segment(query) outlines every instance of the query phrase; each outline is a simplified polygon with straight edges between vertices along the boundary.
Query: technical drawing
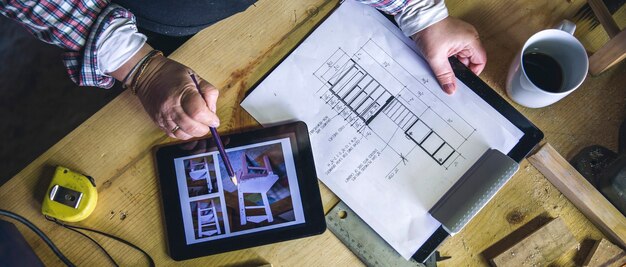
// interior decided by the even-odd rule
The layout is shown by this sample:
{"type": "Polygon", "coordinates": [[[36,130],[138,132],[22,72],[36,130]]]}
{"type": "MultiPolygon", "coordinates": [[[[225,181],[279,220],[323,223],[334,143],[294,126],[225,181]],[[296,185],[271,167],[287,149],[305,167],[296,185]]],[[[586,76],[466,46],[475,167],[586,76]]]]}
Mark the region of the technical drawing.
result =
{"type": "Polygon", "coordinates": [[[322,99],[331,105],[336,111],[341,112],[342,116],[350,121],[352,126],[360,130],[371,122],[385,106],[393,100],[393,96],[363,69],[351,59],[349,59],[342,67],[340,71],[338,71],[325,82],[330,86],[329,91],[323,95],[322,99]]]}
{"type": "Polygon", "coordinates": [[[397,153],[402,163],[406,164],[407,160],[406,156],[417,146],[437,163],[447,169],[455,161],[464,158],[458,150],[476,130],[440,100],[429,90],[429,79],[413,77],[379,47],[371,38],[352,57],[339,47],[313,74],[324,84],[317,92],[322,100],[359,133],[371,132],[376,138],[380,138],[385,145],[397,153]],[[417,84],[413,82],[403,82],[396,76],[399,72],[406,79],[410,77],[424,88],[409,88],[404,84],[417,84]],[[399,142],[392,140],[397,131],[401,131],[406,139],[411,141],[412,147],[407,148],[404,141],[399,142]],[[393,125],[397,128],[391,131],[387,125],[393,125]],[[447,114],[447,118],[439,114],[447,114]]]}

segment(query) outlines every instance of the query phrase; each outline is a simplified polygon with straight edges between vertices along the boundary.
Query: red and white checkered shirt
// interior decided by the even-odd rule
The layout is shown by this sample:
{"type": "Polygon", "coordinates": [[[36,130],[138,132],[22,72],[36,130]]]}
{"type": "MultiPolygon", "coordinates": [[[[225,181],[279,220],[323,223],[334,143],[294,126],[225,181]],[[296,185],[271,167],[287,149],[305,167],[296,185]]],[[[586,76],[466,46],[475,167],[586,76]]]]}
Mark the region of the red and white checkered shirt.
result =
{"type": "MultiPolygon", "coordinates": [[[[131,19],[134,23],[135,19],[132,13],[118,5],[112,4],[106,0],[43,0],[39,1],[27,0],[0,0],[0,14],[15,20],[26,27],[31,33],[41,40],[58,46],[68,50],[63,54],[63,59],[71,79],[76,83],[83,86],[93,86],[105,88],[110,88],[114,83],[114,79],[101,71],[98,67],[97,49],[96,45],[102,34],[115,19],[122,18],[131,19]]],[[[401,11],[407,4],[409,0],[356,0],[374,7],[382,11],[393,15],[401,11]]]]}

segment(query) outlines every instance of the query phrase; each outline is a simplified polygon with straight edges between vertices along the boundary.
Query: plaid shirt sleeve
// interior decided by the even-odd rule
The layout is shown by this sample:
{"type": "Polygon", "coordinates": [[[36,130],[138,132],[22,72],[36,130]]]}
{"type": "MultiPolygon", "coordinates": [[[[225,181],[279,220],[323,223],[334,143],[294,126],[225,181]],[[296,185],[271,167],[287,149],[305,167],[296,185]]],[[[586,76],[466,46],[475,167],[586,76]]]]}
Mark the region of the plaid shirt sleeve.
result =
{"type": "Polygon", "coordinates": [[[401,11],[402,11],[404,7],[408,4],[409,0],[357,0],[357,1],[371,6],[391,15],[395,15],[401,11]]]}
{"type": "Polygon", "coordinates": [[[116,82],[112,77],[101,72],[98,68],[97,49],[96,44],[101,35],[114,20],[120,18],[130,18],[134,23],[134,16],[127,10],[106,0],[45,0],[41,1],[23,0],[0,0],[0,14],[15,20],[21,24],[37,38],[48,43],[67,49],[62,58],[71,79],[76,83],[82,86],[93,86],[105,88],[110,88],[116,82]]]}

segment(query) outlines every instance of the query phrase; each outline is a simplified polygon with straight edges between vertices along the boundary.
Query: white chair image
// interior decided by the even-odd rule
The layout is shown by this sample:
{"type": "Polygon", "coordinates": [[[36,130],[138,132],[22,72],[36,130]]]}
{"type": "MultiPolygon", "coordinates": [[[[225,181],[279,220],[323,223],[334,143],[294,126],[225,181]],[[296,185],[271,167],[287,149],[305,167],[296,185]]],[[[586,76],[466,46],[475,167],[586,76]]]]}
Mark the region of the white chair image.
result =
{"type": "Polygon", "coordinates": [[[201,208],[201,203],[197,203],[198,228],[198,234],[199,238],[206,236],[211,236],[215,234],[221,234],[221,231],[216,209],[213,200],[211,199],[206,208],[201,208]]]}
{"type": "Polygon", "coordinates": [[[192,160],[190,160],[189,176],[193,181],[197,181],[203,179],[207,180],[208,191],[209,193],[213,191],[213,187],[209,173],[209,167],[207,161],[203,158],[204,159],[200,162],[196,162],[192,160]]]}
{"type": "Polygon", "coordinates": [[[242,169],[238,174],[239,179],[238,188],[238,193],[240,216],[240,224],[245,225],[248,221],[256,223],[262,222],[264,219],[271,223],[273,220],[273,216],[267,196],[267,193],[278,179],[277,175],[273,173],[268,156],[263,156],[264,166],[260,167],[248,166],[247,156],[244,152],[242,156],[242,169]],[[256,193],[260,194],[262,199],[262,205],[254,206],[246,206],[244,196],[244,194],[253,194],[256,193]],[[248,216],[246,215],[246,211],[251,209],[264,209],[266,215],[248,216]]]}

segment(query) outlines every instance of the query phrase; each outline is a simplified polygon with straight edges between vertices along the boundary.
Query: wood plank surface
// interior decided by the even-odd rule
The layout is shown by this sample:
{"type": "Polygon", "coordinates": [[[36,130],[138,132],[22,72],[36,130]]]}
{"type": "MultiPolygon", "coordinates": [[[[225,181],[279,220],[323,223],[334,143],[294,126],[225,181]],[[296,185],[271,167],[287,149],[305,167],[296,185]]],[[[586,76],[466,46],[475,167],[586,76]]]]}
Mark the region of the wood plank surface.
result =
{"type": "Polygon", "coordinates": [[[596,242],[590,253],[583,266],[596,267],[615,267],[624,266],[626,263],[626,252],[617,246],[605,239],[601,239],[596,242]]]}
{"type": "MultiPolygon", "coordinates": [[[[96,179],[100,198],[98,206],[92,216],[79,224],[121,236],[138,245],[152,255],[160,267],[178,264],[167,256],[159,195],[151,152],[151,146],[171,141],[150,120],[132,94],[125,92],[46,152],[0,188],[0,208],[15,211],[31,220],[50,236],[69,257],[82,266],[103,265],[107,259],[88,241],[43,219],[39,210],[44,188],[48,184],[54,166],[59,164],[92,176],[96,179]]],[[[247,10],[205,29],[170,56],[187,65],[221,89],[218,111],[224,133],[257,127],[257,123],[238,106],[246,91],[301,39],[336,4],[336,0],[261,0],[247,10]]],[[[453,256],[439,266],[482,266],[488,264],[481,252],[541,213],[563,218],[578,241],[588,238],[597,239],[605,237],[534,168],[524,161],[520,170],[464,230],[446,241],[440,248],[443,256],[453,256]]],[[[552,106],[540,109],[530,109],[514,105],[543,130],[549,142],[567,158],[585,146],[597,143],[616,150],[618,128],[626,113],[626,69],[622,63],[597,77],[591,77],[574,93],[552,106]]],[[[452,15],[462,18],[475,25],[488,52],[489,62],[481,78],[507,99],[504,90],[507,69],[514,55],[532,33],[555,24],[562,19],[572,17],[585,2],[581,0],[563,1],[541,1],[451,0],[446,2],[452,15]]],[[[318,236],[186,261],[185,265],[215,266],[264,264],[269,263],[279,266],[357,266],[362,263],[329,232],[318,236]]],[[[143,265],[145,261],[141,255],[112,241],[97,237],[123,266],[143,265]]],[[[47,266],[59,266],[59,262],[41,240],[23,226],[17,226],[47,266]]],[[[595,51],[607,38],[601,30],[580,27],[576,35],[590,51],[595,51]]],[[[324,207],[327,212],[338,200],[325,186],[320,185],[324,207]]],[[[573,265],[579,261],[575,251],[557,259],[556,264],[573,265]]],[[[614,16],[618,24],[626,22],[626,12],[622,9],[614,16]]]]}
{"type": "Polygon", "coordinates": [[[576,247],[578,243],[561,218],[556,218],[529,235],[511,247],[507,249],[495,257],[490,260],[495,266],[502,267],[509,266],[513,267],[520,266],[537,266],[546,265],[558,258],[564,253],[576,247]]]}
{"type": "Polygon", "coordinates": [[[615,37],[620,31],[620,29],[615,21],[612,16],[607,7],[602,0],[589,0],[587,1],[592,9],[595,16],[609,36],[611,38],[615,37]]]}
{"type": "MultiPolygon", "coordinates": [[[[86,239],[46,221],[40,213],[41,200],[54,166],[61,165],[92,176],[96,179],[99,196],[98,206],[92,215],[77,225],[95,228],[127,239],[148,252],[160,266],[177,265],[166,253],[166,244],[159,192],[153,162],[151,149],[154,145],[171,141],[149,120],[136,97],[128,92],[124,92],[83,124],[0,188],[0,207],[19,213],[36,224],[79,266],[101,266],[109,263],[104,255],[86,239]]],[[[171,56],[196,70],[199,74],[222,89],[218,110],[223,123],[220,128],[224,133],[238,131],[243,127],[258,127],[254,120],[240,111],[237,105],[246,89],[286,53],[326,14],[336,5],[337,1],[302,1],[286,0],[282,1],[261,1],[246,11],[222,21],[200,33],[171,56]]],[[[187,261],[183,263],[190,266],[259,265],[267,263],[283,266],[321,265],[326,266],[358,266],[361,262],[329,231],[322,235],[253,249],[236,251],[187,261]]],[[[95,236],[111,253],[122,266],[143,266],[146,262],[141,254],[108,239],[95,236]]],[[[43,242],[24,226],[16,224],[46,266],[61,266],[60,262],[43,242]]],[[[337,201],[336,196],[326,193],[323,200],[327,211],[337,201]]]]}
{"type": "Polygon", "coordinates": [[[626,59],[626,29],[611,39],[603,46],[589,58],[589,70],[591,74],[595,75],[599,74],[626,59]]]}
{"type": "MultiPolygon", "coordinates": [[[[626,116],[626,66],[623,62],[595,77],[588,77],[581,87],[567,97],[550,106],[538,109],[526,108],[512,102],[505,94],[506,75],[512,59],[525,42],[533,33],[556,24],[563,19],[572,19],[586,1],[446,1],[451,15],[460,17],[476,26],[488,55],[488,64],[480,77],[543,131],[548,142],[566,158],[571,158],[581,149],[589,145],[598,144],[616,151],[619,126],[626,116]]],[[[570,228],[572,233],[581,244],[580,250],[570,251],[554,262],[555,266],[580,266],[590,248],[584,240],[593,239],[597,240],[604,236],[591,222],[527,161],[523,161],[518,172],[511,179],[461,232],[447,240],[439,249],[442,255],[453,257],[442,262],[438,266],[487,266],[488,262],[483,255],[484,251],[537,216],[561,217],[570,228]]],[[[576,36],[590,52],[596,51],[608,40],[608,36],[601,27],[592,28],[589,21],[575,21],[577,25],[576,36]]],[[[622,28],[626,23],[626,8],[622,7],[613,17],[622,28]]]]}
{"type": "Polygon", "coordinates": [[[549,144],[546,144],[529,158],[530,163],[536,168],[561,192],[591,221],[605,234],[615,242],[623,247],[626,247],[626,217],[616,208],[596,189],[579,173],[549,144]]]}

